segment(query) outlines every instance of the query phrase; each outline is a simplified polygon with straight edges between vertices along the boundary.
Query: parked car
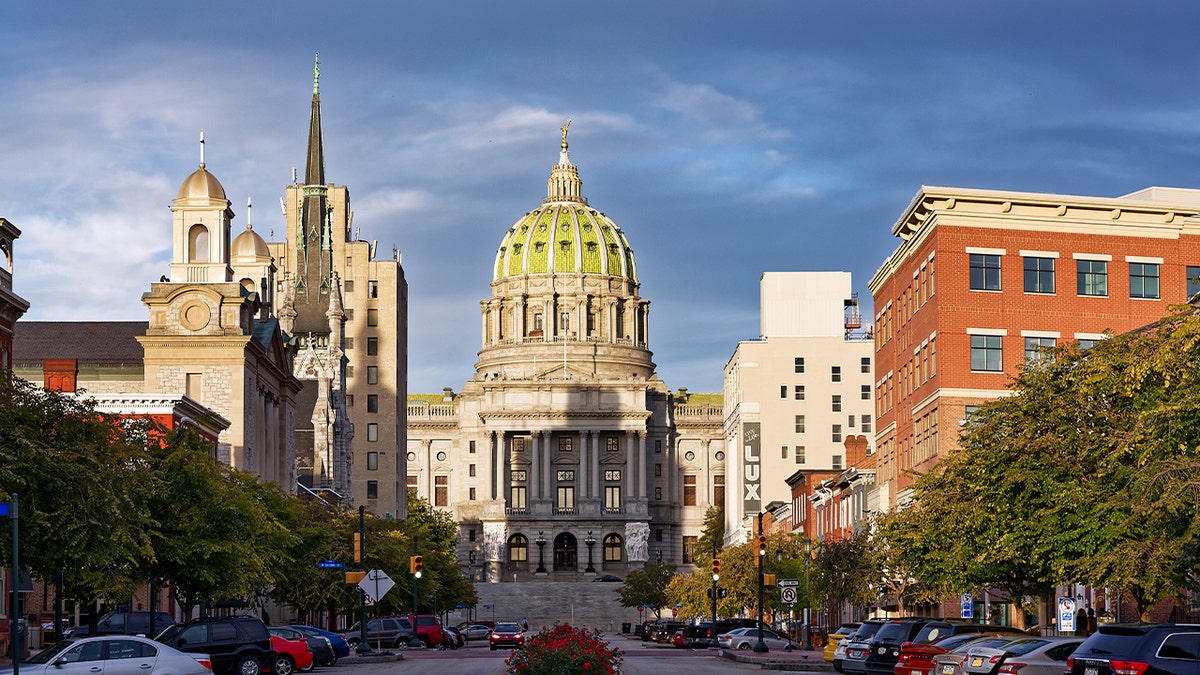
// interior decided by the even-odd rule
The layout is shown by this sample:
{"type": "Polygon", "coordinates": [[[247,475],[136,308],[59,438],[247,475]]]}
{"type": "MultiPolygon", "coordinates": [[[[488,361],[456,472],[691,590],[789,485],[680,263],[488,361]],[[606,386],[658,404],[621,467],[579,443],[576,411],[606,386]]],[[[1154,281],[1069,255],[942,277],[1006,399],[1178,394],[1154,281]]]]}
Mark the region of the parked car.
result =
{"type": "MultiPolygon", "coordinates": [[[[80,673],[99,672],[119,661],[123,673],[138,673],[142,675],[212,675],[210,660],[206,654],[186,653],[144,637],[136,636],[95,636],[61,641],[42,650],[27,660],[19,663],[19,671],[25,675],[57,675],[76,672],[80,673]]],[[[0,668],[0,673],[12,674],[13,667],[0,668]]]]}
{"type": "Polygon", "coordinates": [[[307,638],[295,631],[289,631],[291,638],[284,637],[273,627],[270,631],[272,647],[276,650],[275,675],[293,675],[298,671],[311,670],[315,661],[314,656],[308,646],[307,638]]]}
{"type": "Polygon", "coordinates": [[[265,624],[258,617],[204,617],[171,626],[156,638],[159,642],[188,653],[207,654],[210,658],[214,675],[259,675],[272,672],[275,666],[277,654],[271,643],[271,636],[265,624]]]}
{"type": "MultiPolygon", "coordinates": [[[[367,641],[369,645],[377,649],[389,648],[406,649],[415,633],[411,619],[406,616],[385,616],[375,619],[371,619],[366,622],[367,641]]],[[[347,630],[347,640],[351,649],[356,648],[360,640],[361,631],[359,625],[356,624],[347,630]]]]}
{"type": "Polygon", "coordinates": [[[501,647],[523,648],[525,645],[525,637],[520,625],[516,623],[498,623],[493,630],[489,638],[489,644],[491,651],[501,647]]]}
{"type": "Polygon", "coordinates": [[[492,628],[482,623],[471,623],[461,630],[464,636],[465,640],[469,641],[478,640],[487,640],[492,631],[492,628]]]}
{"type": "Polygon", "coordinates": [[[64,628],[63,638],[76,638],[91,635],[105,635],[118,634],[141,635],[151,639],[176,622],[168,613],[156,612],[153,627],[150,620],[151,613],[147,611],[117,612],[107,612],[98,620],[94,631],[86,624],[64,628]]]}
{"type": "Polygon", "coordinates": [[[991,634],[996,635],[1003,634],[1026,635],[1023,630],[1008,626],[975,623],[962,620],[940,620],[928,622],[911,641],[919,643],[934,643],[947,637],[964,633],[991,634]]]}
{"type": "Polygon", "coordinates": [[[1095,633],[1087,637],[1068,659],[1067,666],[1069,675],[1193,675],[1197,672],[1200,647],[1200,624],[1101,624],[1095,633]]]}
{"type": "Polygon", "coordinates": [[[1084,637],[1061,636],[1057,637],[1031,637],[1018,639],[1001,647],[970,647],[963,665],[964,675],[1064,675],[1067,659],[1083,641],[1084,637]]]}
{"type": "Polygon", "coordinates": [[[840,663],[835,655],[834,666],[837,671],[853,675],[862,675],[865,671],[865,661],[871,640],[887,620],[874,619],[864,621],[853,635],[844,639],[843,642],[846,646],[844,656],[840,663]]]}
{"type": "Polygon", "coordinates": [[[321,663],[318,658],[318,665],[336,665],[337,659],[349,656],[351,650],[349,643],[345,634],[326,630],[305,625],[290,625],[289,627],[299,631],[307,636],[311,637],[315,636],[324,637],[328,640],[333,650],[335,658],[332,663],[327,664],[321,663]]]}
{"type": "Polygon", "coordinates": [[[963,675],[962,666],[968,650],[974,647],[999,647],[1020,638],[1020,636],[1010,634],[1006,635],[981,636],[973,640],[967,640],[948,652],[934,656],[933,666],[930,671],[930,675],[963,675]]]}
{"type": "Polygon", "coordinates": [[[871,640],[871,646],[864,660],[864,670],[867,675],[894,675],[895,667],[899,657],[901,645],[914,639],[926,625],[937,620],[931,617],[907,617],[902,619],[890,620],[881,627],[871,640]]]}
{"type": "Polygon", "coordinates": [[[623,580],[619,577],[611,574],[607,574],[596,577],[591,581],[596,582],[620,582],[623,580]]]}
{"type": "Polygon", "coordinates": [[[421,640],[427,648],[438,647],[443,640],[443,632],[440,620],[436,615],[409,615],[409,619],[415,627],[417,638],[421,640]]]}
{"type": "MultiPolygon", "coordinates": [[[[994,637],[1003,633],[983,633],[967,632],[949,636],[939,635],[937,641],[930,643],[925,643],[913,641],[902,645],[894,670],[895,675],[929,675],[934,666],[934,659],[937,655],[946,653],[966,643],[985,637],[994,637]]],[[[1014,638],[1023,634],[1019,632],[1002,634],[1012,634],[1014,638]]]]}
{"type": "Polygon", "coordinates": [[[838,644],[848,636],[854,633],[861,624],[857,622],[843,623],[835,630],[827,634],[827,640],[823,652],[823,657],[826,662],[833,662],[838,644]]]}
{"type": "Polygon", "coordinates": [[[716,646],[716,635],[713,629],[713,624],[710,622],[686,626],[683,631],[683,640],[684,646],[692,648],[704,648],[716,646]]]}
{"type": "Polygon", "coordinates": [[[465,635],[455,627],[449,626],[443,626],[443,641],[441,646],[451,649],[456,649],[465,645],[465,635]]]}
{"type": "Polygon", "coordinates": [[[686,627],[686,623],[681,621],[665,619],[661,619],[655,623],[650,632],[650,639],[661,644],[668,644],[676,631],[681,630],[686,627]]]}
{"type": "Polygon", "coordinates": [[[760,630],[761,632],[762,640],[770,650],[791,651],[799,646],[788,638],[770,630],[751,628],[739,628],[718,636],[718,645],[724,649],[751,650],[758,643],[760,630]]]}
{"type": "Polygon", "coordinates": [[[302,640],[306,642],[307,646],[313,657],[311,665],[307,668],[301,667],[298,661],[297,664],[300,670],[306,672],[317,666],[335,665],[337,657],[328,638],[320,635],[309,635],[302,631],[288,626],[273,626],[268,628],[272,635],[291,640],[302,640]]]}
{"type": "Polygon", "coordinates": [[[685,648],[686,646],[684,642],[684,629],[679,629],[672,635],[669,641],[672,645],[678,648],[685,648]]]}

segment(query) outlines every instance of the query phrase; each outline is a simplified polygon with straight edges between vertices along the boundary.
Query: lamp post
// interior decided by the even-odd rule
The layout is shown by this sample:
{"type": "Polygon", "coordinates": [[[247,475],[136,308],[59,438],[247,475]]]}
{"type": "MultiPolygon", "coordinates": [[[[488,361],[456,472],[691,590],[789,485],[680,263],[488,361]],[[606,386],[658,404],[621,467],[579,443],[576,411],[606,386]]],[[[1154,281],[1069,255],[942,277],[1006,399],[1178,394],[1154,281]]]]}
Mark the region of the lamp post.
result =
{"type": "Polygon", "coordinates": [[[546,573],[547,571],[544,566],[544,547],[547,541],[543,531],[539,531],[537,539],[535,540],[539,548],[539,563],[535,573],[546,573]]]}
{"type": "Polygon", "coordinates": [[[585,540],[588,550],[588,561],[585,573],[595,573],[596,571],[593,564],[593,552],[592,554],[593,547],[596,541],[592,531],[588,531],[585,540]]]}
{"type": "MultiPolygon", "coordinates": [[[[776,569],[776,575],[781,575],[783,558],[783,548],[782,545],[775,551],[776,569]]],[[[778,625],[777,614],[773,609],[772,614],[772,627],[777,629],[778,625]]],[[[790,637],[791,628],[792,628],[789,615],[788,632],[790,637]]]]}
{"type": "Polygon", "coordinates": [[[764,595],[764,560],[766,552],[765,540],[762,524],[763,514],[760,510],[758,517],[758,533],[759,539],[758,562],[758,586],[757,629],[758,639],[752,650],[757,653],[769,653],[769,648],[764,641],[762,626],[764,595]]]}
{"type": "Polygon", "coordinates": [[[813,649],[811,637],[812,630],[811,623],[811,599],[809,581],[810,580],[809,573],[811,549],[811,540],[805,535],[804,549],[805,589],[805,614],[804,618],[805,628],[805,650],[810,651],[813,649]]]}

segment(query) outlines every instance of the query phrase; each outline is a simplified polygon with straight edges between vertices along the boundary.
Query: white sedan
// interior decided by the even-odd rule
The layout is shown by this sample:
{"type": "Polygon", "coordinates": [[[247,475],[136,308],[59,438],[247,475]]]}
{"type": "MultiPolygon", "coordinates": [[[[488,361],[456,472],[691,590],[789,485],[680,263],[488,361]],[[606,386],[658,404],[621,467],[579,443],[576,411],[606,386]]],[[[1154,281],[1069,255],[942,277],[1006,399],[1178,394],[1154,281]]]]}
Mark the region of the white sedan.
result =
{"type": "MultiPolygon", "coordinates": [[[[20,663],[19,672],[23,675],[91,675],[102,672],[114,675],[211,675],[211,661],[207,654],[189,654],[142,637],[123,635],[109,635],[60,642],[43,650],[28,660],[20,663]]],[[[0,674],[12,674],[13,668],[0,668],[0,674]]]]}
{"type": "MultiPolygon", "coordinates": [[[[718,647],[725,649],[752,650],[758,643],[760,630],[752,627],[744,627],[722,634],[718,636],[718,647]]],[[[789,651],[796,649],[798,645],[787,638],[769,630],[761,630],[762,640],[769,650],[778,650],[789,651]]]]}

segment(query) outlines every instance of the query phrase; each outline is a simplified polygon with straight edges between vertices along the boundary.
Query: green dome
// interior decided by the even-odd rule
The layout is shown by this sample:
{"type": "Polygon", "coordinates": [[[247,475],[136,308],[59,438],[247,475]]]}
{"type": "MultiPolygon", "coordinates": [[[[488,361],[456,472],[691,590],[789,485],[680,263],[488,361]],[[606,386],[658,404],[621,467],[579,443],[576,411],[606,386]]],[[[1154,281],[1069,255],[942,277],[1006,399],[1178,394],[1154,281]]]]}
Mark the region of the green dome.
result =
{"type": "Polygon", "coordinates": [[[592,208],[580,203],[550,203],[524,216],[507,231],[498,251],[494,268],[494,280],[516,276],[553,273],[560,274],[598,274],[628,278],[636,282],[636,271],[632,251],[621,229],[607,217],[592,208]]]}

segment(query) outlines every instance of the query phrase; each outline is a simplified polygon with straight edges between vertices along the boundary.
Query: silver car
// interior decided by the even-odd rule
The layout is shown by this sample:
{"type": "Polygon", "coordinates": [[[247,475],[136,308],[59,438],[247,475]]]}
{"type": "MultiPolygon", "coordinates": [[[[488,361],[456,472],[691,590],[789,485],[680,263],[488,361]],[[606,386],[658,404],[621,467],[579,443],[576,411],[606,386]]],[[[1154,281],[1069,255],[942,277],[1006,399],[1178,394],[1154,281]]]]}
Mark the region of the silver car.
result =
{"type": "Polygon", "coordinates": [[[1006,636],[983,636],[962,644],[948,652],[935,656],[930,675],[964,675],[963,667],[968,651],[973,648],[980,647],[1000,647],[1021,638],[1015,635],[1006,636]]]}
{"type": "MultiPolygon", "coordinates": [[[[746,627],[733,630],[718,636],[718,646],[724,649],[751,650],[759,642],[759,629],[746,627]]],[[[769,650],[791,651],[797,647],[796,643],[785,637],[768,630],[762,630],[762,640],[769,650]]]]}
{"type": "MultiPolygon", "coordinates": [[[[18,664],[21,675],[90,675],[101,672],[111,675],[212,675],[211,662],[207,654],[185,653],[166,645],[139,636],[112,635],[86,638],[73,641],[63,641],[43,650],[28,660],[18,664]]],[[[13,667],[0,669],[0,675],[12,674],[13,667]]]]}
{"type": "Polygon", "coordinates": [[[964,675],[1062,675],[1067,669],[1067,658],[1084,641],[1084,637],[1058,636],[1054,637],[1033,637],[1018,639],[999,647],[976,646],[969,649],[962,667],[964,675]]]}

